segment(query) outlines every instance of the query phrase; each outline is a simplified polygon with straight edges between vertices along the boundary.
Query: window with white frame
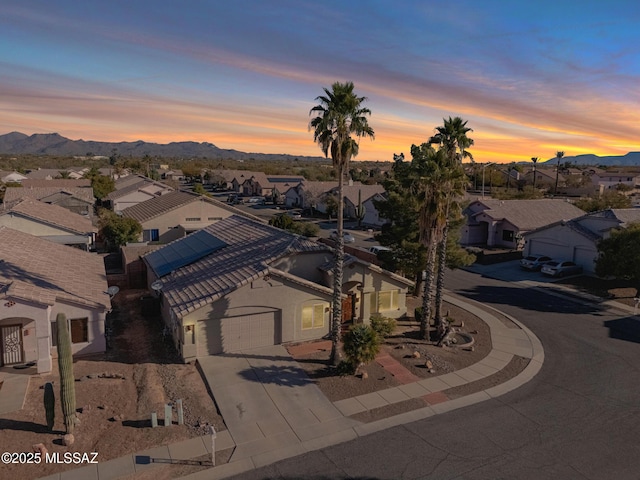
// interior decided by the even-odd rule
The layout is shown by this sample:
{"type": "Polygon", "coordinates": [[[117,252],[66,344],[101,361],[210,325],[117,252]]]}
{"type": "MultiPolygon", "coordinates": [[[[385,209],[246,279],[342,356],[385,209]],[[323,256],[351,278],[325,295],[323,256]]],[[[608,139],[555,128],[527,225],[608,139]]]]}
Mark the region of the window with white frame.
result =
{"type": "Polygon", "coordinates": [[[321,303],[308,306],[304,306],[302,309],[302,329],[304,330],[317,328],[321,328],[325,326],[325,309],[327,305],[321,303]]]}

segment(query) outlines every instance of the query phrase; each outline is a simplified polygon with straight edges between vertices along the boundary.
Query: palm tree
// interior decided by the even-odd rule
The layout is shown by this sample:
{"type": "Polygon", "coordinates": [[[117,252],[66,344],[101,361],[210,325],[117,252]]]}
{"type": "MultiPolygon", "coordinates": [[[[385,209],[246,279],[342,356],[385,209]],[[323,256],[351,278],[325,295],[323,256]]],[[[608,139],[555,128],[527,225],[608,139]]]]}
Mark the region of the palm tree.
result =
{"type": "Polygon", "coordinates": [[[330,361],[335,366],[339,360],[338,347],[342,318],[342,305],[341,301],[344,254],[343,221],[344,198],[343,193],[343,182],[344,172],[348,170],[350,158],[357,156],[359,149],[359,142],[350,136],[374,138],[374,130],[369,126],[367,118],[372,113],[369,109],[361,106],[367,99],[356,95],[354,91],[354,84],[350,82],[343,83],[335,82],[331,89],[323,88],[325,95],[318,96],[315,100],[320,103],[310,110],[310,115],[316,115],[310,120],[309,128],[313,130],[314,141],[318,144],[326,157],[331,156],[333,166],[337,174],[338,180],[337,245],[335,252],[335,263],[333,274],[332,322],[331,326],[332,346],[330,361]]]}
{"type": "Polygon", "coordinates": [[[539,159],[538,157],[531,157],[531,161],[533,162],[533,189],[535,193],[536,183],[536,165],[539,159]]]}
{"type": "Polygon", "coordinates": [[[554,197],[557,193],[558,186],[559,172],[561,158],[564,156],[564,151],[560,151],[556,152],[557,163],[556,172],[556,180],[555,182],[554,197]]]}
{"type": "Polygon", "coordinates": [[[457,206],[457,199],[464,194],[464,173],[462,169],[462,162],[465,157],[473,161],[473,156],[466,150],[475,143],[467,134],[473,130],[467,126],[467,122],[458,117],[453,118],[449,117],[441,127],[436,127],[436,134],[429,139],[429,144],[438,144],[446,156],[447,162],[442,168],[442,176],[441,193],[444,204],[443,214],[440,218],[440,232],[438,248],[439,254],[438,270],[436,286],[436,302],[434,316],[435,323],[439,330],[440,335],[444,335],[444,323],[441,316],[441,309],[444,285],[444,278],[446,263],[447,242],[449,226],[449,217],[453,208],[457,206]]]}

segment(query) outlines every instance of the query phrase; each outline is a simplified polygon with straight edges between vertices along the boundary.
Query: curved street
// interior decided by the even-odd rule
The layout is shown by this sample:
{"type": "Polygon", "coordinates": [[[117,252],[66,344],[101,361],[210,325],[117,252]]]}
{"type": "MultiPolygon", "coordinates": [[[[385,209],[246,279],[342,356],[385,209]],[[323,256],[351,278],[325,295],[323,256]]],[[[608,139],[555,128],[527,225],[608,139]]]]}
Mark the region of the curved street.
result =
{"type": "Polygon", "coordinates": [[[640,416],[640,374],[638,363],[640,348],[640,322],[630,315],[603,305],[514,282],[503,282],[465,271],[448,272],[447,287],[453,292],[494,307],[520,320],[541,340],[545,350],[545,361],[541,371],[529,383],[501,397],[410,424],[396,427],[349,442],[313,452],[240,475],[238,479],[421,479],[594,479],[636,479],[640,477],[640,416]]]}

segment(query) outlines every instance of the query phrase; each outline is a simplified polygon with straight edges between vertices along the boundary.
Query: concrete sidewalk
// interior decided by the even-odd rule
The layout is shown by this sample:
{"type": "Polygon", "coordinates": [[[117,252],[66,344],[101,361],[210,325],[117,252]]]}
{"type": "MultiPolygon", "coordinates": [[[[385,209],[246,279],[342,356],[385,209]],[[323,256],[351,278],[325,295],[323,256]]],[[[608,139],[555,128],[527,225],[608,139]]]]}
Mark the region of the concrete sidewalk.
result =
{"type": "MultiPolygon", "coordinates": [[[[473,313],[487,323],[491,331],[492,351],[478,363],[459,371],[427,379],[412,378],[399,369],[397,373],[403,377],[400,386],[331,403],[291,357],[283,346],[275,346],[239,353],[204,358],[198,361],[211,389],[228,429],[217,436],[216,451],[235,447],[229,463],[206,469],[182,478],[189,480],[205,480],[229,477],[288,458],[344,442],[398,425],[412,422],[497,397],[517,388],[532,379],[542,367],[544,356],[542,345],[535,335],[516,320],[502,313],[499,318],[470,301],[448,295],[445,300],[473,313]],[[464,397],[449,399],[443,391],[453,387],[473,382],[494,374],[506,366],[515,355],[531,359],[528,365],[518,376],[499,385],[464,397]],[[425,407],[373,422],[365,423],[354,420],[350,415],[418,397],[428,402],[425,407]]],[[[47,477],[52,480],[94,479],[98,480],[113,479],[175,460],[195,458],[210,450],[210,437],[202,437],[170,445],[47,477]]],[[[382,357],[388,369],[398,368],[382,357]]]]}
{"type": "Polygon", "coordinates": [[[30,376],[23,374],[16,374],[4,372],[0,372],[0,381],[2,382],[2,386],[0,389],[0,415],[16,411],[22,409],[29,383],[30,376]]]}

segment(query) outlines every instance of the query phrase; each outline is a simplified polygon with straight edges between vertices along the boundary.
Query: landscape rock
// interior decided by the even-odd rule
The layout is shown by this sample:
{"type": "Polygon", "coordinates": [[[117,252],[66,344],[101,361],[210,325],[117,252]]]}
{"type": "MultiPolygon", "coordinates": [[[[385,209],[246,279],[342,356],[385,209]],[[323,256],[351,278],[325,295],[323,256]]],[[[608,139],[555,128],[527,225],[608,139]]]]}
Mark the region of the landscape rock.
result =
{"type": "Polygon", "coordinates": [[[39,444],[35,444],[32,446],[33,452],[38,453],[40,453],[43,458],[48,452],[48,451],[44,444],[42,443],[37,443],[39,444]]]}
{"type": "Polygon", "coordinates": [[[414,351],[412,356],[417,359],[421,358],[421,356],[420,352],[416,351],[414,351]]]}
{"type": "Polygon", "coordinates": [[[425,363],[425,367],[428,369],[433,369],[433,363],[431,362],[432,361],[427,359],[425,363]]]}
{"type": "Polygon", "coordinates": [[[73,434],[65,434],[62,439],[62,442],[64,446],[72,446],[75,440],[73,434]]]}
{"type": "Polygon", "coordinates": [[[365,371],[364,370],[361,374],[361,379],[368,379],[368,373],[365,371]]]}

